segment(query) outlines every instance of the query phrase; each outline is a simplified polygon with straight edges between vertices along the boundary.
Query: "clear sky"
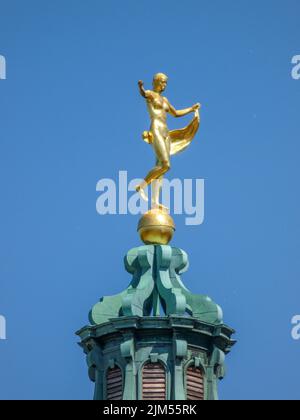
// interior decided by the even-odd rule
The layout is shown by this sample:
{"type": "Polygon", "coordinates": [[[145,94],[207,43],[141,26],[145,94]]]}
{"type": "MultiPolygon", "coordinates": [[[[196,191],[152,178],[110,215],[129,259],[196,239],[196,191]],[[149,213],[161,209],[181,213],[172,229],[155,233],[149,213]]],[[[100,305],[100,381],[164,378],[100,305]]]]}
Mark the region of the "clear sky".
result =
{"type": "MultiPolygon", "coordinates": [[[[138,216],[128,215],[100,216],[96,211],[96,183],[101,178],[117,179],[119,170],[127,170],[130,178],[142,177],[153,162],[152,150],[141,140],[141,133],[149,124],[144,102],[137,92],[137,81],[142,78],[149,87],[153,73],[161,71],[170,75],[166,96],[178,108],[202,102],[202,125],[195,141],[183,154],[174,157],[169,177],[205,179],[205,222],[198,226],[184,226],[184,216],[176,216],[177,232],[172,243],[189,253],[191,267],[184,277],[185,284],[196,293],[207,294],[222,306],[226,323],[236,329],[238,343],[227,358],[227,376],[220,386],[220,399],[285,398],[300,399],[300,342],[291,339],[291,318],[300,312],[300,269],[299,128],[300,82],[291,77],[291,58],[300,53],[299,0],[216,0],[158,1],[0,0],[0,52],[7,61],[7,80],[0,80],[0,221],[0,313],[7,319],[7,341],[0,340],[0,399],[91,399],[94,388],[89,381],[83,353],[76,343],[75,331],[86,324],[88,312],[101,296],[117,293],[128,285],[130,278],[123,268],[123,257],[128,250],[140,244],[136,231],[138,216]]],[[[190,117],[179,120],[169,119],[169,127],[179,127],[188,122],[190,117]]]]}

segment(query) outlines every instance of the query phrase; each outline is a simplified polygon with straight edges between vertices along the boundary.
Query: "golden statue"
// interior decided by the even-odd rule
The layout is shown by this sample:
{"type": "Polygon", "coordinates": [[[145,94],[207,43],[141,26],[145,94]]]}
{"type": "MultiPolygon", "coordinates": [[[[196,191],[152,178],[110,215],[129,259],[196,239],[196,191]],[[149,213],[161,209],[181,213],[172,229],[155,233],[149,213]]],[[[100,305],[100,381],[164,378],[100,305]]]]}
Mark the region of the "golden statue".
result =
{"type": "Polygon", "coordinates": [[[146,99],[151,122],[150,131],[145,131],[143,134],[144,141],[152,145],[156,156],[156,165],[147,175],[142,183],[135,188],[141,195],[144,200],[148,200],[145,190],[149,184],[153,183],[152,208],[165,208],[158,202],[164,174],[170,170],[170,156],[178,153],[184,150],[190,143],[194,137],[198,129],[200,121],[199,110],[201,104],[198,103],[189,108],[177,110],[170,104],[167,98],[161,95],[166,88],[168,77],[162,73],[157,73],[153,79],[153,90],[145,90],[141,79],[138,83],[141,95],[146,99]],[[167,112],[176,117],[184,116],[193,112],[195,113],[194,118],[188,126],[182,129],[169,131],[167,125],[167,112]]]}
{"type": "Polygon", "coordinates": [[[156,165],[147,175],[141,184],[136,187],[136,189],[144,200],[149,201],[145,190],[149,185],[153,183],[151,210],[146,213],[140,220],[138,228],[142,241],[147,244],[167,244],[172,238],[175,228],[174,222],[172,218],[168,213],[168,209],[159,203],[160,192],[162,185],[164,174],[170,170],[170,156],[178,153],[184,150],[190,143],[194,137],[199,127],[200,122],[199,109],[201,105],[198,103],[188,108],[180,110],[176,110],[162,94],[166,87],[168,78],[164,73],[157,73],[153,79],[153,90],[145,90],[142,80],[138,82],[140,93],[146,100],[151,122],[150,130],[143,133],[143,137],[144,141],[152,145],[156,156],[156,165]],[[186,128],[169,131],[167,124],[167,112],[176,117],[184,116],[194,111],[194,117],[186,128]]]}

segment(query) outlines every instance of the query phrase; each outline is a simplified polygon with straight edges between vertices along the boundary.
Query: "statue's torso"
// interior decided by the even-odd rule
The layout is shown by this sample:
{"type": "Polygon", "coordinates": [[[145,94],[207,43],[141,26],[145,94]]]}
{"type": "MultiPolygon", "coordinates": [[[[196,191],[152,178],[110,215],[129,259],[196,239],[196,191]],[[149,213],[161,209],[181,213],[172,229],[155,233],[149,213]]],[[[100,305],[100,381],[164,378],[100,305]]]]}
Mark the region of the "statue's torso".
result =
{"type": "Polygon", "coordinates": [[[166,125],[167,113],[169,109],[168,100],[155,92],[152,92],[151,99],[147,100],[147,104],[148,110],[152,124],[159,123],[166,125]]]}

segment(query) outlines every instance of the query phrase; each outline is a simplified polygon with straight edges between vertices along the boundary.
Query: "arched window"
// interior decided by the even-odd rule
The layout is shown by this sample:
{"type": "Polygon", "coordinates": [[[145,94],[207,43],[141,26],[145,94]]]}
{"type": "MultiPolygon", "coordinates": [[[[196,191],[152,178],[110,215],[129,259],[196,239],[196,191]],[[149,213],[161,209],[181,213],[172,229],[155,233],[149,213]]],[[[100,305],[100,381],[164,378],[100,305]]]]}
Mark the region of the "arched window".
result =
{"type": "Polygon", "coordinates": [[[123,384],[122,371],[117,365],[115,368],[107,370],[106,384],[107,386],[106,395],[106,399],[109,400],[122,400],[123,392],[123,384]]]}
{"type": "Polygon", "coordinates": [[[164,366],[160,363],[147,363],[143,366],[142,375],[142,400],[166,400],[166,374],[164,366]]]}
{"type": "Polygon", "coordinates": [[[187,400],[204,400],[204,380],[202,371],[199,367],[191,366],[187,368],[186,375],[186,388],[187,400]]]}

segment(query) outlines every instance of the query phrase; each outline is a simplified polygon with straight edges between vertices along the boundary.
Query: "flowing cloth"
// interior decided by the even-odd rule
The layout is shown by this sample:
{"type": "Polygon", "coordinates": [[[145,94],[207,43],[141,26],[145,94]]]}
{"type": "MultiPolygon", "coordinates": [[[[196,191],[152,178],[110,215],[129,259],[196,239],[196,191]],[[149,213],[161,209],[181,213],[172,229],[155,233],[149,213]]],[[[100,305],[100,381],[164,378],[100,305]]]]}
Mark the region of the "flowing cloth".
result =
{"type": "MultiPolygon", "coordinates": [[[[179,153],[186,149],[189,145],[195,136],[198,130],[200,123],[200,116],[198,110],[196,110],[193,120],[189,124],[189,125],[183,128],[169,131],[170,145],[171,143],[170,151],[170,155],[174,155],[179,153]]],[[[153,140],[153,135],[150,130],[143,133],[143,140],[149,144],[152,144],[153,140]]]]}

